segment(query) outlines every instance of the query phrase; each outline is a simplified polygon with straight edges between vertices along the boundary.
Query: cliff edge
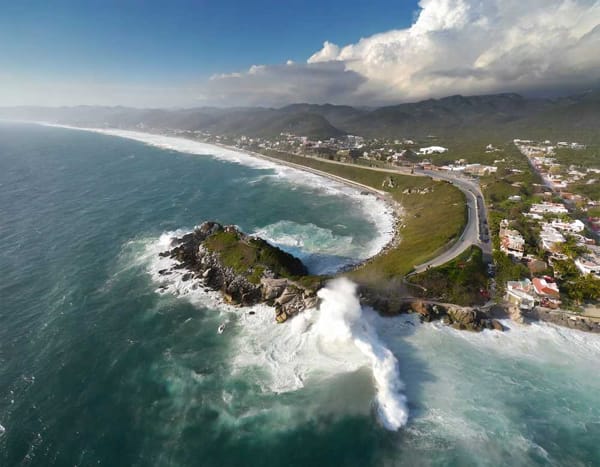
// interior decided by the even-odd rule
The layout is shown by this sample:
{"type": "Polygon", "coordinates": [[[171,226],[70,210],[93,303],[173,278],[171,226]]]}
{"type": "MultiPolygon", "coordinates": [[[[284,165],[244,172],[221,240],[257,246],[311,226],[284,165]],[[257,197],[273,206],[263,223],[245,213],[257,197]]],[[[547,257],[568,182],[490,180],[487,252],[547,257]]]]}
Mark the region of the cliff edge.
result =
{"type": "MultiPolygon", "coordinates": [[[[234,305],[249,306],[264,303],[274,307],[277,321],[284,322],[290,317],[306,309],[318,306],[317,290],[322,286],[322,278],[308,275],[307,269],[299,259],[259,238],[245,234],[234,226],[224,226],[215,222],[204,222],[192,232],[172,241],[170,250],[160,253],[164,257],[169,257],[177,261],[174,268],[189,270],[183,280],[200,279],[206,287],[221,292],[226,302],[234,305]]],[[[169,270],[162,270],[160,274],[167,274],[169,270]]]]}

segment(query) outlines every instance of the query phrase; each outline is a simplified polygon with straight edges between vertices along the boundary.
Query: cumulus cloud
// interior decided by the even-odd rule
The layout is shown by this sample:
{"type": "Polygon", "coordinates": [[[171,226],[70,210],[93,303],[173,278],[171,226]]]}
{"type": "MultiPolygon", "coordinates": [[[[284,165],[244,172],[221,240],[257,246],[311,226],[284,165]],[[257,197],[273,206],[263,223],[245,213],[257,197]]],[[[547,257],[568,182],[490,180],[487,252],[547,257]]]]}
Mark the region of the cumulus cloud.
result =
{"type": "Polygon", "coordinates": [[[326,102],[342,103],[350,96],[365,82],[366,78],[356,72],[347,69],[343,62],[331,61],[311,64],[297,63],[288,60],[284,65],[254,65],[247,71],[243,73],[236,73],[213,76],[203,89],[202,93],[212,105],[248,105],[279,106],[294,102],[308,102],[315,103],[326,102]]]}
{"type": "Polygon", "coordinates": [[[295,102],[330,103],[374,106],[456,94],[472,95],[499,92],[516,92],[541,95],[562,92],[574,92],[600,85],[600,0],[421,0],[413,23],[409,28],[391,30],[370,36],[351,44],[340,45],[327,41],[303,63],[292,61],[274,65],[255,65],[244,71],[215,75],[206,81],[154,87],[88,82],[60,83],[27,81],[19,77],[0,73],[0,104],[7,105],[42,103],[53,105],[86,103],[168,107],[209,105],[232,106],[258,105],[279,106],[295,102]]]}
{"type": "Polygon", "coordinates": [[[211,81],[211,89],[216,89],[223,100],[241,99],[246,103],[261,103],[265,105],[300,101],[360,104],[378,104],[441,96],[458,93],[471,94],[511,91],[524,92],[544,92],[559,88],[573,89],[599,83],[600,77],[600,0],[421,0],[419,13],[410,28],[384,32],[341,47],[328,41],[302,65],[296,64],[260,67],[241,74],[223,76],[211,81]]]}

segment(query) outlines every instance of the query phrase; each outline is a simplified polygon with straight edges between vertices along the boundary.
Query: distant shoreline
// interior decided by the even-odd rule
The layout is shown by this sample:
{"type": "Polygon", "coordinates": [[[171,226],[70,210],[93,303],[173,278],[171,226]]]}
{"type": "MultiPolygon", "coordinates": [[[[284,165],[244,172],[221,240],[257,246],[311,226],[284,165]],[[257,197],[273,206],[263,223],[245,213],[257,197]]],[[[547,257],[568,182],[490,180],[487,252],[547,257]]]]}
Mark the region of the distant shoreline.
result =
{"type": "MultiPolygon", "coordinates": [[[[184,142],[191,142],[223,149],[281,166],[287,167],[324,178],[346,186],[360,193],[366,192],[380,202],[384,203],[391,214],[392,222],[389,240],[376,251],[366,258],[358,260],[339,269],[335,274],[339,274],[357,268],[373,259],[385,254],[391,249],[399,245],[401,239],[399,228],[404,211],[401,205],[390,197],[386,192],[327,172],[275,158],[251,151],[219,143],[210,143],[180,136],[173,136],[168,134],[119,129],[115,128],[93,128],[73,126],[40,121],[23,121],[19,123],[31,123],[44,126],[91,132],[143,142],[150,145],[159,146],[149,141],[145,141],[140,137],[146,135],[163,137],[184,142]]],[[[184,149],[171,149],[179,152],[186,153],[184,149]]],[[[385,236],[385,230],[380,230],[381,234],[385,236]]],[[[210,156],[210,152],[205,155],[210,156]]]]}
{"type": "Polygon", "coordinates": [[[367,191],[379,200],[387,205],[393,213],[394,218],[393,223],[393,230],[391,238],[379,251],[369,257],[343,267],[335,273],[338,274],[357,269],[364,264],[384,254],[391,249],[399,245],[401,241],[401,237],[399,233],[399,227],[404,212],[402,206],[397,202],[386,192],[333,174],[309,167],[275,158],[251,151],[238,148],[220,143],[202,143],[220,147],[245,154],[271,162],[307,172],[344,184],[352,188],[367,191]]]}

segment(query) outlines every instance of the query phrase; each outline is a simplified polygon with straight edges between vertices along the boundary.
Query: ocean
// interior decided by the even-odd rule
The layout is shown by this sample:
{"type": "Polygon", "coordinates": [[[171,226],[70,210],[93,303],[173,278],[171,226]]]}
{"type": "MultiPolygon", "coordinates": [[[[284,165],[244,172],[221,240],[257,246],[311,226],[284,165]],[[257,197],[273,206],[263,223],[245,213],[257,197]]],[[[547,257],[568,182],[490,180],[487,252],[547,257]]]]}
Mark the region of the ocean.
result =
{"type": "Polygon", "coordinates": [[[282,325],[275,324],[273,310],[265,306],[243,309],[225,306],[217,295],[192,282],[157,274],[167,260],[158,256],[173,237],[207,220],[217,220],[259,235],[300,257],[314,273],[329,273],[374,254],[391,239],[393,223],[390,211],[373,197],[329,180],[213,146],[165,137],[115,131],[93,132],[28,124],[2,123],[0,129],[0,466],[97,465],[122,466],[503,466],[600,466],[600,337],[543,324],[524,327],[507,323],[508,332],[465,333],[437,324],[421,324],[412,316],[381,318],[373,310],[360,308],[352,283],[336,281],[322,291],[323,305],[282,325]]]}

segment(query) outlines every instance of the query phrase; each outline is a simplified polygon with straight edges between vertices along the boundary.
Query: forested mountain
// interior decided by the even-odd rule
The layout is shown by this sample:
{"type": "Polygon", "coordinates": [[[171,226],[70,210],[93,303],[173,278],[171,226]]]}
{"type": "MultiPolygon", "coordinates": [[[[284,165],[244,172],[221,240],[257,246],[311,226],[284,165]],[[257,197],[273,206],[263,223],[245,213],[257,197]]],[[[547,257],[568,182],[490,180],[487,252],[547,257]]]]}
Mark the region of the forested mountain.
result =
{"type": "Polygon", "coordinates": [[[32,107],[0,108],[0,117],[15,119],[37,120],[81,126],[102,127],[201,130],[215,134],[269,137],[285,132],[316,138],[336,137],[345,134],[353,134],[369,137],[422,137],[433,134],[441,136],[466,132],[479,132],[510,136],[546,134],[550,131],[558,132],[558,137],[596,133],[600,122],[600,91],[591,91],[577,95],[555,99],[529,98],[516,94],[502,94],[464,97],[459,95],[371,109],[337,105],[295,104],[280,108],[215,108],[209,107],[185,109],[137,109],[121,107],[105,107],[85,106],[52,108],[32,107]]]}

